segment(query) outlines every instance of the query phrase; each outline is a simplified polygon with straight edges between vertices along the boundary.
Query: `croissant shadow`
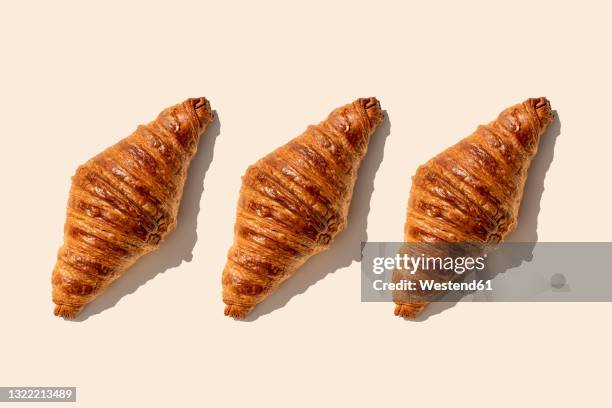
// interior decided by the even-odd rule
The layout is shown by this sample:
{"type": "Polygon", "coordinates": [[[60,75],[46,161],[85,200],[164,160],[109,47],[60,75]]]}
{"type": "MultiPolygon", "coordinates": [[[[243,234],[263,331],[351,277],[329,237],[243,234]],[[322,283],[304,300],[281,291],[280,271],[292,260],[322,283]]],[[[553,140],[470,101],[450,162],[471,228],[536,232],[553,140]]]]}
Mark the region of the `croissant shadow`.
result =
{"type": "Polygon", "coordinates": [[[213,158],[216,140],[220,133],[221,125],[216,111],[213,111],[214,119],[200,140],[197,152],[190,165],[188,176],[186,180],[178,216],[177,228],[170,233],[157,250],[144,256],[140,259],[102,294],[87,306],[74,321],[83,321],[114,306],[125,296],[135,292],[138,288],[159,274],[178,266],[184,261],[189,262],[193,259],[192,251],[197,241],[197,219],[200,209],[200,199],[204,189],[204,179],[213,158]]]}
{"type": "Polygon", "coordinates": [[[383,110],[384,119],[380,126],[371,138],[366,155],[362,162],[356,182],[348,217],[348,224],[346,229],[340,233],[329,249],[312,257],[289,279],[282,284],[278,290],[263,301],[248,315],[245,321],[253,321],[286,305],[293,297],[303,293],[311,286],[329,274],[341,268],[351,265],[353,261],[359,261],[361,256],[361,242],[367,241],[367,219],[370,209],[370,201],[374,188],[374,180],[383,158],[385,142],[390,133],[391,125],[387,112],[383,110]]]}
{"type": "MultiPolygon", "coordinates": [[[[505,241],[509,242],[524,243],[513,247],[513,250],[504,251],[503,262],[493,271],[486,271],[483,275],[479,275],[477,279],[492,279],[500,273],[504,273],[519,266],[524,262],[530,262],[533,258],[533,251],[538,240],[537,226],[538,218],[541,208],[541,199],[545,189],[544,184],[546,175],[553,161],[555,145],[558,137],[561,133],[561,122],[557,111],[553,111],[554,121],[542,136],[537,154],[533,160],[530,167],[519,212],[517,228],[511,233],[505,241]]],[[[447,297],[442,301],[430,303],[416,319],[406,319],[413,321],[421,322],[454,306],[461,298],[447,297]]]]}

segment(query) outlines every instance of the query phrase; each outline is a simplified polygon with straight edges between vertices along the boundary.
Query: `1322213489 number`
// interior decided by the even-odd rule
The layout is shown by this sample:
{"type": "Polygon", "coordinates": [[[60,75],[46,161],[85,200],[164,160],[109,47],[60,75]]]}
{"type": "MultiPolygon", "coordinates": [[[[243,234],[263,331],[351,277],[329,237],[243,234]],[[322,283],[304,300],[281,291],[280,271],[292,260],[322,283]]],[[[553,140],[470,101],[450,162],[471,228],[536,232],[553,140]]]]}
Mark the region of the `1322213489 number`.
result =
{"type": "Polygon", "coordinates": [[[73,394],[73,390],[69,388],[32,388],[22,389],[17,388],[8,390],[8,395],[9,399],[16,399],[14,400],[23,399],[70,399],[73,394]]]}

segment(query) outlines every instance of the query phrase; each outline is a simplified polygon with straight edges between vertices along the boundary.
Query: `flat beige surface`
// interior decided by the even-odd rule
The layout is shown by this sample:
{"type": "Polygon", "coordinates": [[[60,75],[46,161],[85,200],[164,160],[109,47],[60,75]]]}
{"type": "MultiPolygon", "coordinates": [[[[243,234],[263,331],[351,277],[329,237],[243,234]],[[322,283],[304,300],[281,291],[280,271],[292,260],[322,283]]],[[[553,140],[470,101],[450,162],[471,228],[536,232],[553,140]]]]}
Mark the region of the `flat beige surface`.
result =
{"type": "Polygon", "coordinates": [[[418,324],[394,318],[392,304],[360,304],[358,251],[361,240],[400,241],[411,177],[418,165],[497,115],[505,107],[532,96],[547,95],[561,118],[554,135],[545,139],[528,185],[517,239],[548,241],[610,241],[610,104],[612,61],[610,57],[610,6],[584,0],[569,6],[553,2],[414,2],[304,2],[184,3],[116,2],[21,2],[0,5],[0,63],[2,264],[0,283],[0,385],[77,385],[79,407],[144,406],[270,407],[281,406],[574,406],[588,400],[590,406],[609,404],[610,304],[459,304],[418,324]],[[372,142],[354,197],[350,226],[330,251],[317,257],[255,312],[254,322],[235,322],[223,316],[220,276],[231,239],[240,177],[247,165],[325,117],[330,110],[357,97],[376,95],[391,119],[372,142]],[[61,239],[69,180],[77,165],[153,118],[162,108],[192,96],[207,96],[218,113],[219,122],[206,134],[188,180],[179,227],[158,252],[145,258],[86,311],[83,322],[65,322],[52,316],[50,274],[61,239]]]}

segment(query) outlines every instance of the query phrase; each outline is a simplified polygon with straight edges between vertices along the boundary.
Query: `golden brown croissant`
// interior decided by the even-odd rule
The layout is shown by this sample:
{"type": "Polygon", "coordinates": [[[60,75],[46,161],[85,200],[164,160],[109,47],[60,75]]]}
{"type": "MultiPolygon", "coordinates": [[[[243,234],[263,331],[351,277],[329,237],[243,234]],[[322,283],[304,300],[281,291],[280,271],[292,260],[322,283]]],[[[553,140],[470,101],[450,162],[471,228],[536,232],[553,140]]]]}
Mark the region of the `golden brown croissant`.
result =
{"type": "MultiPolygon", "coordinates": [[[[493,122],[478,127],[474,133],[419,167],[413,179],[408,206],[404,235],[404,242],[494,244],[502,241],[516,226],[519,208],[530,163],[537,152],[540,136],[553,121],[550,104],[546,98],[532,98],[506,109],[493,122]]],[[[396,305],[395,316],[415,318],[429,302],[422,300],[405,301],[405,293],[398,291],[393,294],[396,305]]]]}
{"type": "Polygon", "coordinates": [[[374,98],[357,100],[333,111],[327,119],[315,126],[309,126],[304,133],[266,156],[248,168],[243,178],[238,204],[235,227],[234,243],[229,252],[222,279],[225,314],[237,318],[243,318],[259,303],[295,272],[311,256],[328,248],[336,235],[346,227],[348,211],[360,163],[366,153],[370,137],[383,120],[383,114],[378,101],[374,98]]]}
{"type": "Polygon", "coordinates": [[[58,258],[52,276],[54,311],[55,315],[67,318],[73,318],[112,282],[119,277],[141,256],[157,248],[166,235],[174,229],[185,180],[190,162],[196,151],[200,137],[212,120],[213,116],[209,103],[204,97],[188,100],[164,110],[151,124],[139,126],[135,132],[91,159],[78,168],[72,180],[67,209],[67,216],[64,229],[64,243],[58,253],[58,258]]]}

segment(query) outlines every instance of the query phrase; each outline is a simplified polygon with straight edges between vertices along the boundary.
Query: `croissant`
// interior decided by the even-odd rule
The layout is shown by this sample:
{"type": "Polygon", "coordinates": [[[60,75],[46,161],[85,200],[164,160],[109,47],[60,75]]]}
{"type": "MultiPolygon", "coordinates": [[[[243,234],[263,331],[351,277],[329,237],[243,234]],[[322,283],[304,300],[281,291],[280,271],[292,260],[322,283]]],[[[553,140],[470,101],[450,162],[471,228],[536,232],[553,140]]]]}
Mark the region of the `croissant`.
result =
{"type": "Polygon", "coordinates": [[[222,278],[225,315],[242,319],[259,303],[295,272],[311,256],[328,248],[336,236],[346,227],[349,207],[360,164],[366,153],[370,137],[383,120],[383,114],[376,98],[359,99],[335,110],[324,121],[315,126],[309,126],[304,133],[261,159],[248,168],[243,178],[238,202],[233,245],[229,250],[222,278]]]}
{"type": "Polygon", "coordinates": [[[66,318],[74,318],[89,303],[125,272],[140,257],[158,247],[160,243],[176,225],[179,206],[189,165],[196,151],[200,137],[212,120],[213,116],[209,103],[205,98],[190,99],[166,109],[151,124],[139,126],[132,134],[91,159],[79,167],[73,177],[68,201],[63,244],[59,250],[52,276],[52,299],[56,306],[53,314],[66,318]]]}
{"type": "MultiPolygon", "coordinates": [[[[542,97],[530,99],[506,109],[491,124],[479,126],[474,133],[441,153],[418,168],[412,182],[404,233],[404,241],[410,243],[458,243],[495,244],[500,242],[516,227],[519,208],[530,164],[537,152],[540,137],[554,119],[548,99],[542,97]]],[[[406,291],[395,291],[394,296],[396,316],[414,318],[425,308],[429,300],[407,299],[406,291]]]]}

